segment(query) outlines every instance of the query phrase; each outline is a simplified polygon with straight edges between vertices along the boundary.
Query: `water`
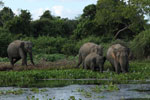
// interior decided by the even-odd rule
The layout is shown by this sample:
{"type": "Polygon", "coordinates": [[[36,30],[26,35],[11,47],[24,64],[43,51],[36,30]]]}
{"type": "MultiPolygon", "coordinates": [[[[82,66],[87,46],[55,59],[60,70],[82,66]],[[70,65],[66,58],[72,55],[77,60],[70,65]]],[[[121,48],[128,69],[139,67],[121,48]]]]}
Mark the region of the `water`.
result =
{"type": "MultiPolygon", "coordinates": [[[[30,98],[30,100],[36,100],[38,97],[38,100],[47,100],[51,98],[53,100],[68,100],[69,98],[74,98],[77,100],[81,99],[84,100],[149,100],[150,98],[150,84],[120,84],[116,86],[120,89],[117,92],[117,90],[110,92],[112,91],[107,91],[105,90],[101,92],[97,93],[98,92],[93,92],[92,89],[93,88],[97,86],[101,87],[100,86],[102,85],[81,85],[75,84],[73,85],[69,85],[58,87],[51,87],[37,88],[40,90],[48,90],[43,92],[41,91],[38,93],[31,91],[32,88],[26,88],[8,87],[0,87],[0,89],[1,91],[16,90],[22,89],[23,91],[23,93],[18,95],[12,94],[6,94],[0,95],[0,100],[29,100],[26,98],[30,98]],[[84,92],[78,91],[80,90],[84,90],[84,92]],[[145,90],[147,91],[144,91],[145,90]],[[34,99],[31,99],[32,98],[34,99]]],[[[72,100],[74,99],[70,99],[72,100]]]]}

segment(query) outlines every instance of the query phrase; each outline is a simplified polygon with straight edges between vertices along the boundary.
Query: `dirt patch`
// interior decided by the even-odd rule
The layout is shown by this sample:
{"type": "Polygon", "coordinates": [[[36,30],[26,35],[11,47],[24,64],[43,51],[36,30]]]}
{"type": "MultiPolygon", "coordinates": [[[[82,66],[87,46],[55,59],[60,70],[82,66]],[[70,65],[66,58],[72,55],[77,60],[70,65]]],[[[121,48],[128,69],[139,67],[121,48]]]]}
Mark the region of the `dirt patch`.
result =
{"type": "Polygon", "coordinates": [[[41,69],[70,69],[75,67],[76,63],[75,61],[70,61],[65,59],[63,60],[56,61],[54,62],[50,62],[42,60],[41,60],[36,64],[34,66],[30,64],[27,65],[29,66],[21,66],[21,64],[15,64],[15,66],[13,67],[9,64],[11,63],[5,62],[7,63],[0,63],[0,71],[4,71],[13,70],[18,71],[22,70],[26,70],[41,69]]]}

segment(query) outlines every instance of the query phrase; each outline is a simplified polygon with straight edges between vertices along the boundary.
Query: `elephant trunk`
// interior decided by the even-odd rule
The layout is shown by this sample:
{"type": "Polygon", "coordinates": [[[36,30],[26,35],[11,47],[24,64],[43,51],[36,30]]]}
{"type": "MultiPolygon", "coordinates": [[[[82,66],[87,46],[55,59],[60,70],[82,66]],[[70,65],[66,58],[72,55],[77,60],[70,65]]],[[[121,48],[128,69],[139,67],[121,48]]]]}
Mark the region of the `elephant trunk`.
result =
{"type": "Polygon", "coordinates": [[[120,60],[120,66],[123,73],[129,72],[128,71],[128,57],[127,56],[123,56],[120,60]]]}
{"type": "Polygon", "coordinates": [[[32,64],[34,65],[32,54],[32,52],[29,52],[30,59],[32,64]]]}

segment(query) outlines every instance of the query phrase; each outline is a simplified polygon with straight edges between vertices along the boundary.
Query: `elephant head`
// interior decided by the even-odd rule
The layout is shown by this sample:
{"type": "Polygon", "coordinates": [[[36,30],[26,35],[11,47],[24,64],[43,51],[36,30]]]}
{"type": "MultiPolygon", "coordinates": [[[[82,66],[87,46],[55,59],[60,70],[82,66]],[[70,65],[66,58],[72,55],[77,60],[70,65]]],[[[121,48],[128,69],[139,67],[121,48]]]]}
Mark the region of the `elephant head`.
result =
{"type": "Polygon", "coordinates": [[[33,46],[32,42],[28,41],[23,41],[21,44],[23,48],[24,46],[25,51],[29,53],[32,53],[32,46],[33,46]]]}
{"type": "Polygon", "coordinates": [[[91,52],[94,52],[102,56],[103,54],[103,47],[100,45],[98,45],[94,47],[91,49],[91,52]]]}
{"type": "Polygon", "coordinates": [[[123,48],[118,49],[114,49],[113,54],[112,52],[112,56],[115,60],[114,61],[115,68],[118,73],[121,72],[119,71],[121,67],[121,71],[123,72],[125,72],[123,73],[128,72],[129,63],[128,60],[129,52],[127,48],[121,47],[123,48]]]}
{"type": "Polygon", "coordinates": [[[32,56],[32,49],[33,45],[32,42],[28,41],[23,41],[22,40],[21,45],[20,47],[26,52],[28,52],[31,60],[31,62],[34,66],[34,64],[32,56]]]}

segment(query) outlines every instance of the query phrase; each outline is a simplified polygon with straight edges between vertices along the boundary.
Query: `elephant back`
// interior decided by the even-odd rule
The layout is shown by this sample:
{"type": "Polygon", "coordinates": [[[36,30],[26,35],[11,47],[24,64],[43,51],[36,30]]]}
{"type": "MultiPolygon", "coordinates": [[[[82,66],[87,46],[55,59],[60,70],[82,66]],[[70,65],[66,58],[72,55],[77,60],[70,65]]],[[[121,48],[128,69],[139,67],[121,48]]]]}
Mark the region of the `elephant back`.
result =
{"type": "Polygon", "coordinates": [[[86,56],[91,53],[94,52],[100,55],[103,55],[103,50],[102,46],[98,45],[94,43],[89,42],[87,43],[86,43],[80,48],[79,53],[81,53],[85,55],[86,56]]]}
{"type": "Polygon", "coordinates": [[[22,41],[18,40],[16,40],[14,41],[8,45],[7,52],[8,52],[8,56],[13,56],[11,57],[19,56],[19,48],[22,41]]]}

